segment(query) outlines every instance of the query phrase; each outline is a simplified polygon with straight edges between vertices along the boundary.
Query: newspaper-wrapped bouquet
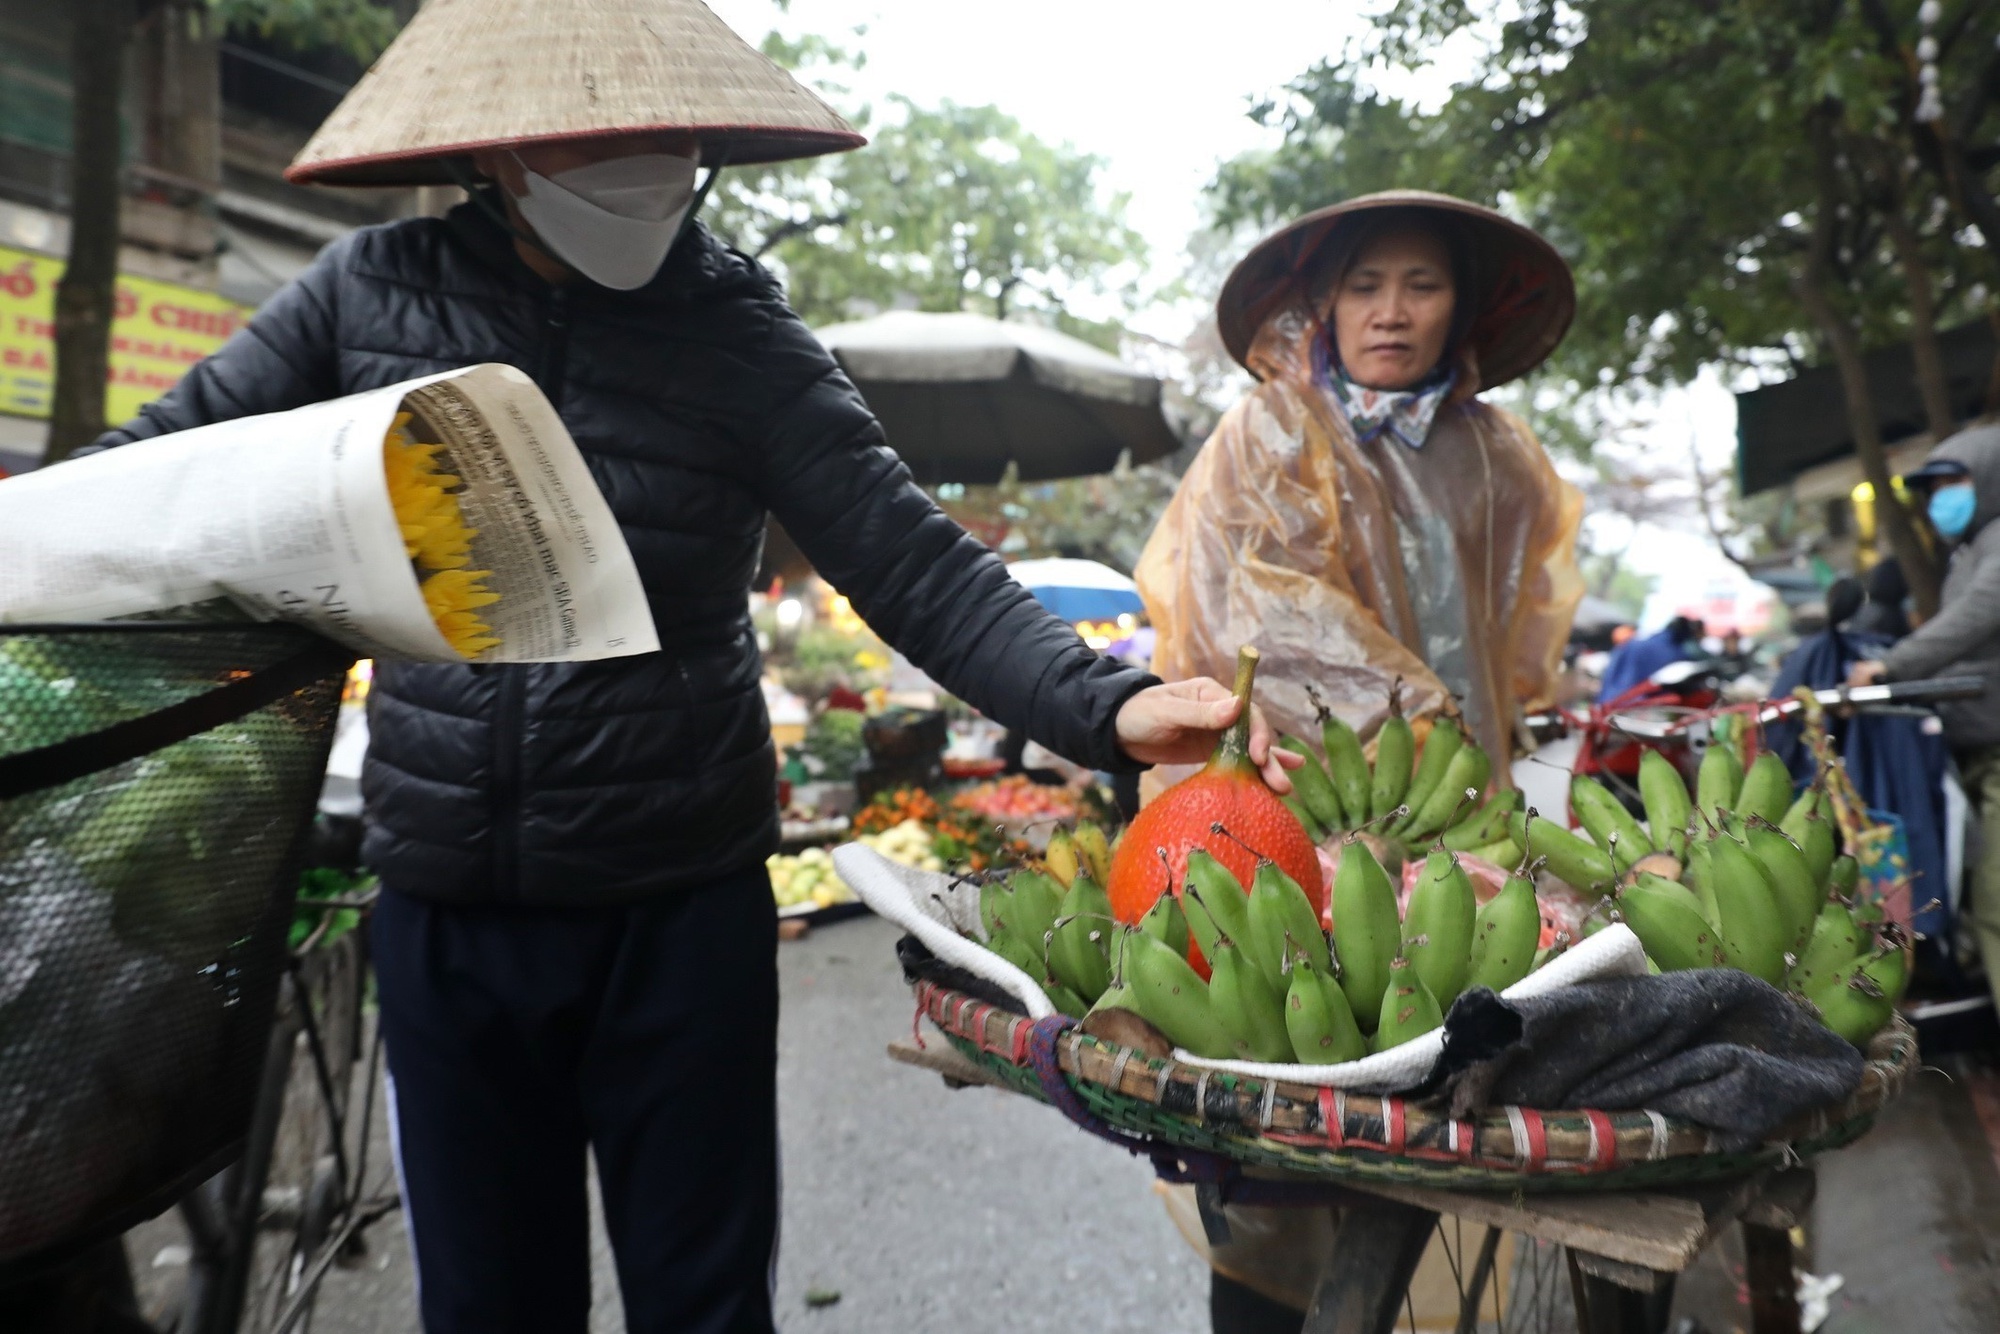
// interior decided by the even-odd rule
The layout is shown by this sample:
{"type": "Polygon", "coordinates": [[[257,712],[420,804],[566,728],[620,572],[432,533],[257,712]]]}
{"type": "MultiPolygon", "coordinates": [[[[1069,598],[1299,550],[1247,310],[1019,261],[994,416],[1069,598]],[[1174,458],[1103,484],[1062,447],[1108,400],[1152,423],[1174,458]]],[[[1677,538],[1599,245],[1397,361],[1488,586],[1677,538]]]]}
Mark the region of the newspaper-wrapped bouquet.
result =
{"type": "Polygon", "coordinates": [[[658,643],[638,575],[613,516],[561,421],[527,375],[510,366],[486,363],[290,411],[219,423],[98,454],[0,483],[0,623],[103,620],[226,603],[237,614],[299,622],[370,656],[441,662],[579,661],[653,651],[658,643]]]}

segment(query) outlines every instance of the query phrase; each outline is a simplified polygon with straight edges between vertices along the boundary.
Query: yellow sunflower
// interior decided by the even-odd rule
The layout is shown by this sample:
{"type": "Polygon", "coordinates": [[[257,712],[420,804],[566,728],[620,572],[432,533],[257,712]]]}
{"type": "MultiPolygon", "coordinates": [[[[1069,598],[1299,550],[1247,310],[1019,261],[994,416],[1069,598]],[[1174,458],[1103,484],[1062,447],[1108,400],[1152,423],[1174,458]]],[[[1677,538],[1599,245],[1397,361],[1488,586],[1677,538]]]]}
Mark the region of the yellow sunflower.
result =
{"type": "Polygon", "coordinates": [[[476,610],[499,601],[499,596],[483,584],[492,572],[471,569],[471,543],[478,531],[467,526],[456,495],[462,479],[441,470],[438,457],[443,446],[416,441],[408,426],[412,414],[402,413],[396,417],[384,441],[384,463],[387,488],[408,556],[416,567],[425,604],[444,637],[463,658],[472,659],[501,642],[476,610]]]}

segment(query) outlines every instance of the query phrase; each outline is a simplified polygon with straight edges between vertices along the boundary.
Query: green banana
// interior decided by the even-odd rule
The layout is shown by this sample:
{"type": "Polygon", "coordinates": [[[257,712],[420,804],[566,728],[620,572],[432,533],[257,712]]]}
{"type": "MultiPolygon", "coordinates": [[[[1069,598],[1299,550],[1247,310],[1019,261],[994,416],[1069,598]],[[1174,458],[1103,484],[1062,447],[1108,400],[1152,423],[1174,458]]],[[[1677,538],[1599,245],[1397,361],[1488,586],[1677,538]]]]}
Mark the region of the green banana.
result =
{"type": "Polygon", "coordinates": [[[1510,818],[1510,830],[1514,841],[1522,845],[1530,856],[1547,859],[1548,870],[1579,891],[1602,893],[1617,877],[1610,854],[1559,825],[1540,816],[1518,813],[1510,818]]]}
{"type": "Polygon", "coordinates": [[[1010,933],[1004,932],[996,936],[990,936],[986,943],[988,949],[1032,978],[1039,978],[1045,975],[1048,966],[1025,943],[1010,933]]]}
{"type": "Polygon", "coordinates": [[[1439,1005],[1448,1005],[1466,985],[1477,909],[1473,887],[1451,852],[1431,852],[1410,897],[1402,932],[1403,953],[1439,1005]]]}
{"type": "MultiPolygon", "coordinates": [[[[1412,813],[1399,822],[1399,827],[1407,825],[1415,813],[1422,810],[1440,785],[1465,740],[1462,728],[1456,718],[1440,717],[1434,721],[1402,800],[1412,813]]],[[[1388,812],[1384,811],[1377,814],[1376,819],[1388,812]]]]}
{"type": "Polygon", "coordinates": [[[1187,854],[1184,892],[1196,906],[1194,911],[1183,910],[1203,955],[1208,956],[1218,937],[1226,937],[1239,942],[1248,938],[1247,892],[1231,872],[1203,849],[1193,849],[1187,854]]]}
{"type": "Polygon", "coordinates": [[[1688,860],[1682,876],[1682,883],[1688,886],[1697,894],[1702,914],[1712,925],[1719,925],[1719,917],[1711,885],[1712,877],[1712,861],[1707,839],[1699,836],[1690,837],[1688,860]]]}
{"type": "Polygon", "coordinates": [[[1280,801],[1299,823],[1309,839],[1316,844],[1324,841],[1329,835],[1329,831],[1321,825],[1296,792],[1280,797],[1280,801]]]}
{"type": "Polygon", "coordinates": [[[1413,731],[1401,707],[1401,677],[1391,687],[1388,701],[1389,715],[1378,730],[1375,739],[1375,759],[1369,780],[1368,815],[1369,820],[1380,820],[1403,804],[1410,785],[1415,747],[1413,731]]]}
{"type": "Polygon", "coordinates": [[[1088,1013],[1093,1014],[1112,1009],[1124,1009],[1137,1014],[1141,1013],[1137,1004],[1136,995],[1128,982],[1121,982],[1109,987],[1092,1005],[1088,1013]]]}
{"type": "Polygon", "coordinates": [[[1482,807],[1466,816],[1443,833],[1442,842],[1450,850],[1466,852],[1506,839],[1507,834],[1507,820],[1513,811],[1520,808],[1524,796],[1518,789],[1510,789],[1496,795],[1482,807]]]}
{"type": "Polygon", "coordinates": [[[1830,979],[1836,970],[1860,957],[1866,948],[1866,933],[1849,908],[1839,900],[1829,898],[1819,912],[1808,944],[1788,974],[1787,987],[1800,995],[1814,991],[1830,979]]]}
{"type": "Polygon", "coordinates": [[[1468,854],[1504,869],[1521,866],[1524,855],[1522,847],[1509,836],[1497,842],[1471,850],[1468,854]]]}
{"type": "Polygon", "coordinates": [[[1223,936],[1210,958],[1209,1000],[1215,1018],[1232,1038],[1238,1056],[1264,1062],[1288,1062],[1291,1057],[1283,996],[1234,942],[1223,936]]]}
{"type": "Polygon", "coordinates": [[[1673,883],[1643,874],[1631,885],[1618,890],[1617,901],[1621,915],[1646,948],[1646,953],[1663,972],[1719,967],[1726,961],[1715,929],[1683,894],[1674,894],[1661,887],[1673,883]]]}
{"type": "Polygon", "coordinates": [[[1724,744],[1712,742],[1704,754],[1697,773],[1696,806],[1705,818],[1712,821],[1718,819],[1718,812],[1734,809],[1743,778],[1742,767],[1734,751],[1724,744]]]}
{"type": "Polygon", "coordinates": [[[1530,971],[1538,945],[1542,922],[1532,882],[1523,875],[1510,876],[1499,893],[1477,910],[1465,988],[1486,987],[1497,993],[1523,979],[1530,971]]]}
{"type": "Polygon", "coordinates": [[[1807,816],[1795,822],[1788,821],[1782,831],[1798,844],[1812,873],[1814,884],[1822,890],[1827,887],[1831,868],[1838,854],[1838,834],[1834,827],[1814,812],[1808,811],[1807,816]]]}
{"type": "Polygon", "coordinates": [[[1371,775],[1363,747],[1354,729],[1322,706],[1319,713],[1329,776],[1340,802],[1343,814],[1351,816],[1357,824],[1367,820],[1371,801],[1371,775]]]}
{"type": "Polygon", "coordinates": [[[1382,1020],[1371,1041],[1371,1051],[1385,1051],[1441,1027],[1444,1020],[1440,1006],[1408,959],[1399,955],[1392,963],[1389,985],[1381,1002],[1382,1020]]]}
{"type": "Polygon", "coordinates": [[[1108,898],[1089,876],[1079,870],[1062,902],[1048,948],[1049,965],[1057,979],[1088,1003],[1094,1003],[1110,984],[1107,935],[1112,919],[1108,898]]]}
{"type": "Polygon", "coordinates": [[[1640,824],[1608,789],[1594,779],[1584,775],[1576,775],[1571,782],[1571,798],[1572,808],[1580,824],[1598,845],[1612,853],[1614,863],[1620,871],[1627,870],[1641,858],[1656,851],[1655,843],[1640,824]]]}
{"type": "Polygon", "coordinates": [[[1130,936],[1126,952],[1126,971],[1137,1011],[1178,1047],[1214,1060],[1233,1056],[1235,1042],[1215,1017],[1206,985],[1184,958],[1149,933],[1137,931],[1130,936]]]}
{"type": "Polygon", "coordinates": [[[1007,920],[1011,914],[1012,902],[1012,891],[1005,881],[997,878],[988,881],[980,886],[979,897],[979,912],[981,924],[989,941],[1007,932],[1007,920]]]}
{"type": "Polygon", "coordinates": [[[1053,978],[1045,978],[1041,984],[1043,991],[1059,1013],[1077,1019],[1083,1018],[1091,1008],[1076,992],[1053,978]]]}
{"type": "Polygon", "coordinates": [[[1063,892],[1052,877],[1033,871],[1016,871],[1009,879],[1012,896],[1012,910],[1007,919],[1007,924],[1017,938],[1028,944],[1040,954],[1060,908],[1063,892]]]}
{"type": "Polygon", "coordinates": [[[1724,954],[1728,965],[1775,984],[1782,982],[1788,938],[1785,914],[1763,865],[1745,848],[1727,835],[1718,834],[1710,840],[1711,874],[1707,877],[1717,906],[1724,954]]]}
{"type": "Polygon", "coordinates": [[[1765,751],[1752,762],[1745,774],[1733,808],[1746,819],[1760,818],[1775,825],[1784,818],[1792,800],[1792,781],[1789,769],[1773,752],[1765,751]]]}
{"type": "Polygon", "coordinates": [[[1704,904],[1698,894],[1686,885],[1649,872],[1642,872],[1636,877],[1635,882],[1644,882],[1660,892],[1677,899],[1694,911],[1705,916],[1704,904]]]}
{"type": "Polygon", "coordinates": [[[1688,857],[1688,824],[1691,805],[1685,782],[1673,763],[1657,751],[1648,749],[1642,753],[1638,781],[1650,833],[1655,847],[1671,853],[1685,863],[1688,857]]]}
{"type": "Polygon", "coordinates": [[[1747,831],[1747,847],[1766,872],[1785,922],[1782,939],[1784,951],[1796,957],[1803,952],[1815,924],[1823,892],[1802,851],[1793,841],[1769,823],[1759,820],[1751,824],[1747,831]]]}
{"type": "Polygon", "coordinates": [[[1306,743],[1294,737],[1281,735],[1276,742],[1279,746],[1300,756],[1304,762],[1299,768],[1289,771],[1296,792],[1321,827],[1330,830],[1344,827],[1342,803],[1330,777],[1317,756],[1306,743]]]}
{"type": "Polygon", "coordinates": [[[1170,891],[1162,893],[1138,924],[1139,930],[1164,944],[1184,959],[1188,955],[1189,927],[1177,896],[1170,891]]]}
{"type": "Polygon", "coordinates": [[[1360,1028],[1370,1033],[1377,1027],[1381,1002],[1388,983],[1390,963],[1398,949],[1400,931],[1397,892],[1389,877],[1368,847],[1357,838],[1344,843],[1331,894],[1335,943],[1341,965],[1341,983],[1360,1028]]]}
{"type": "Polygon", "coordinates": [[[1893,1016],[1896,997],[1884,986],[1872,967],[1888,957],[1879,952],[1858,958],[1835,969],[1828,981],[1807,994],[1827,1027],[1857,1047],[1862,1047],[1893,1016]]]}
{"type": "Polygon", "coordinates": [[[1283,1008],[1284,1028],[1289,1050],[1298,1062],[1308,1064],[1336,1064],[1361,1058],[1368,1049],[1342,987],[1325,971],[1301,957],[1294,960],[1283,1008]]]}
{"type": "Polygon", "coordinates": [[[1820,788],[1815,783],[1800,791],[1778,823],[1783,830],[1796,841],[1801,841],[1798,831],[1804,821],[1817,812],[1820,788]]]}
{"type": "Polygon", "coordinates": [[[1245,936],[1238,942],[1275,988],[1283,989],[1286,984],[1287,961],[1296,949],[1314,949],[1319,959],[1325,958],[1325,939],[1319,917],[1302,888],[1275,863],[1266,861],[1258,866],[1248,901],[1245,936]]]}
{"type": "Polygon", "coordinates": [[[1136,933],[1132,927],[1114,923],[1111,929],[1108,954],[1111,966],[1111,983],[1090,1007],[1092,1012],[1116,1008],[1122,1008],[1139,1014],[1136,998],[1126,973],[1125,965],[1130,938],[1136,933]]]}
{"type": "Polygon", "coordinates": [[[1490,759],[1479,745],[1467,742],[1454,755],[1442,779],[1423,804],[1401,827],[1412,840],[1428,839],[1442,830],[1452,821],[1455,813],[1470,800],[1475,802],[1490,775],[1490,759]]]}
{"type": "Polygon", "coordinates": [[[1870,960],[1866,970],[1882,988],[1892,1002],[1901,998],[1908,981],[1909,951],[1907,947],[1907,938],[1900,928],[1883,928],[1877,952],[1870,960]]]}

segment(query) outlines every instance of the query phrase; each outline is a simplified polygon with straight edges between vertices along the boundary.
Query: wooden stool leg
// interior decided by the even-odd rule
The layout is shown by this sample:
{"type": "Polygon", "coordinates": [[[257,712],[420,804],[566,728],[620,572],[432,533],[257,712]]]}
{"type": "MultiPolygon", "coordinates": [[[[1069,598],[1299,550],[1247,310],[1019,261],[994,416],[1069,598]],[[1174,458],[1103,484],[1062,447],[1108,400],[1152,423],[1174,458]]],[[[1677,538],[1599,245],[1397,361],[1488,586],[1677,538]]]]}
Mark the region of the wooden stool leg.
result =
{"type": "Polygon", "coordinates": [[[1746,1275],[1751,1311],[1752,1334],[1799,1334],[1800,1322],[1792,1248],[1788,1232],[1782,1228],[1766,1227],[1745,1221],[1741,1224],[1745,1250],[1746,1275]]]}
{"type": "Polygon", "coordinates": [[[1302,1334],[1390,1334],[1403,1309],[1409,1284],[1435,1227],[1438,1214],[1414,1206],[1383,1200],[1346,1209],[1335,1237],[1333,1252],[1302,1329],[1302,1334]]]}

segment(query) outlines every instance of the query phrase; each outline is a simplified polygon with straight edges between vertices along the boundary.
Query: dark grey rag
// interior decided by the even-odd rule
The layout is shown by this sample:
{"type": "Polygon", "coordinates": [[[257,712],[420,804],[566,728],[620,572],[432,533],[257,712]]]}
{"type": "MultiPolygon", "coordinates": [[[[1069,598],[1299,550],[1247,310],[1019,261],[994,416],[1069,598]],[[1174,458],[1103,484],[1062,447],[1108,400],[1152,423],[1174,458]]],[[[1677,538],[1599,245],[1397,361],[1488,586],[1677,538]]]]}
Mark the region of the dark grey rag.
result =
{"type": "Polygon", "coordinates": [[[1718,1151],[1738,1151],[1759,1144],[1793,1116],[1841,1102],[1857,1087],[1865,1065],[1861,1053],[1784,992],[1743,972],[1721,969],[1586,982],[1531,999],[1505,1002],[1483,987],[1460,995],[1447,1018],[1445,1051],[1430,1083],[1460,1118],[1499,1104],[1546,1108],[1649,1109],[1714,1130],[1718,1151]]]}

